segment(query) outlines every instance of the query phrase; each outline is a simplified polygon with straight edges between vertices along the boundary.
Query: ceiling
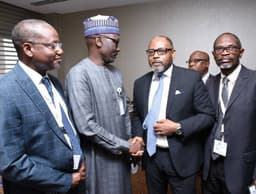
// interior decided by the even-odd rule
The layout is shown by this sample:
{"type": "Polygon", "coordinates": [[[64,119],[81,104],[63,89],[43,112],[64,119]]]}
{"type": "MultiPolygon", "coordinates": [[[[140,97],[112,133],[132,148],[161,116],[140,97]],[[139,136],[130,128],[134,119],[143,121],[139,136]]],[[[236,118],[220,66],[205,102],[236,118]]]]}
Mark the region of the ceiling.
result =
{"type": "Polygon", "coordinates": [[[56,13],[61,14],[69,13],[87,10],[91,10],[105,8],[121,6],[128,5],[143,3],[151,2],[156,1],[161,1],[159,0],[1,0],[1,1],[20,7],[37,12],[44,14],[56,13]],[[42,1],[49,4],[47,4],[38,6],[31,5],[31,3],[37,3],[42,1]]]}

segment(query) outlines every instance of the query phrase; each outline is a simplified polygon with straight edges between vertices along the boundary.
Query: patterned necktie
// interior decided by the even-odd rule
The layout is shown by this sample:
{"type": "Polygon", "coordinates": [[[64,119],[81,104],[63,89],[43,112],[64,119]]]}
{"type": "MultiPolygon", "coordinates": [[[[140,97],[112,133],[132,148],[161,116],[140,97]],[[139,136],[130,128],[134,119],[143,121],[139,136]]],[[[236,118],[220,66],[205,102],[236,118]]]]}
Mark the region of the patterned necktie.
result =
{"type": "Polygon", "coordinates": [[[224,77],[223,80],[222,95],[221,93],[223,103],[226,109],[228,102],[228,85],[229,79],[226,77],[224,77]]]}
{"type": "Polygon", "coordinates": [[[159,85],[153,99],[151,106],[151,108],[146,117],[143,124],[143,128],[146,129],[147,129],[147,151],[150,157],[151,156],[156,152],[156,137],[153,126],[156,122],[158,119],[159,114],[160,110],[162,96],[163,90],[163,81],[164,76],[162,75],[163,74],[159,75],[159,85]]]}
{"type": "MultiPolygon", "coordinates": [[[[70,140],[73,150],[73,154],[76,155],[81,155],[82,153],[79,142],[76,136],[71,124],[68,119],[67,116],[64,111],[62,107],[60,105],[62,120],[63,126],[64,124],[63,132],[67,134],[70,140]]],[[[42,77],[42,82],[45,86],[46,87],[48,92],[52,99],[52,100],[54,104],[54,97],[52,89],[52,86],[48,77],[44,77],[43,79],[42,77]]]]}

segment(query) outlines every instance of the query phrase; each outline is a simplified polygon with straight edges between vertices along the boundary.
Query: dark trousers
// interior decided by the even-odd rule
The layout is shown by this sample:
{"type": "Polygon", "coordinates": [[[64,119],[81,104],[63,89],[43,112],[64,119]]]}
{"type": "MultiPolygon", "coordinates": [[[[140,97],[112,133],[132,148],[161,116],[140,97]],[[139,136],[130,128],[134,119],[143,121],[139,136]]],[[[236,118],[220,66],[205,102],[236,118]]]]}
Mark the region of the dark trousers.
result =
{"type": "Polygon", "coordinates": [[[228,189],[225,182],[224,163],[224,159],[225,158],[221,157],[216,160],[212,160],[211,163],[209,175],[206,181],[204,182],[203,187],[203,193],[206,194],[231,194],[228,190],[228,189]]]}
{"type": "Polygon", "coordinates": [[[168,149],[157,148],[157,151],[155,155],[147,158],[146,167],[146,176],[148,192],[150,194],[166,194],[168,189],[168,183],[170,186],[171,190],[173,194],[195,194],[195,179],[196,175],[194,175],[187,177],[181,177],[177,174],[173,165],[171,157],[168,149]]]}

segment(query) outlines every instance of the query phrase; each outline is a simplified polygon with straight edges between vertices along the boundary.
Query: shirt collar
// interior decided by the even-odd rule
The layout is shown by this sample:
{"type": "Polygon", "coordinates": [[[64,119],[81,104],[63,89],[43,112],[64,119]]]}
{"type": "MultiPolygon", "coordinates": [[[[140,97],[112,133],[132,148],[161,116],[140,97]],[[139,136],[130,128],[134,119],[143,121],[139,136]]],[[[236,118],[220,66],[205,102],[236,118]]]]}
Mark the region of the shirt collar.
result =
{"type": "MultiPolygon", "coordinates": [[[[35,85],[39,85],[40,84],[43,77],[43,76],[28,66],[26,65],[21,61],[18,62],[21,67],[30,78],[33,82],[35,85]]],[[[48,77],[47,73],[46,76],[48,77]]]]}
{"type": "Polygon", "coordinates": [[[205,84],[210,75],[208,71],[202,78],[202,80],[205,84]]]}

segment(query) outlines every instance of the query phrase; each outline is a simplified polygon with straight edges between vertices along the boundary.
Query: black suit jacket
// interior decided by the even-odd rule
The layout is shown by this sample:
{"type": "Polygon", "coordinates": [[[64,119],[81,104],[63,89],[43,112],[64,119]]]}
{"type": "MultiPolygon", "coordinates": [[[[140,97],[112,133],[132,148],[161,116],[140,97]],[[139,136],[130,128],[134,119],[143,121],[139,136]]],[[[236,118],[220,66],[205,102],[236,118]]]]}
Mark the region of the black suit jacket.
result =
{"type": "MultiPolygon", "coordinates": [[[[169,90],[168,100],[166,112],[166,118],[181,123],[184,133],[184,137],[179,137],[175,135],[171,136],[168,136],[168,141],[170,153],[172,157],[175,168],[178,174],[183,177],[186,177],[198,171],[202,163],[203,155],[203,147],[200,135],[202,131],[209,129],[213,123],[215,112],[209,98],[208,92],[205,86],[201,80],[201,75],[197,72],[179,67],[173,65],[173,70],[171,78],[171,82],[169,90]]],[[[135,81],[134,88],[134,105],[133,128],[133,134],[143,137],[146,142],[146,131],[142,129],[142,124],[148,112],[148,97],[153,73],[150,72],[135,81]]]]}
{"type": "MultiPolygon", "coordinates": [[[[227,186],[229,190],[232,194],[243,194],[248,193],[248,187],[256,177],[256,168],[255,170],[256,162],[256,72],[248,69],[243,66],[234,87],[226,110],[225,116],[223,120],[225,128],[224,132],[225,142],[227,142],[227,155],[224,160],[225,177],[227,186]]],[[[217,126],[217,122],[216,122],[206,143],[205,152],[204,175],[205,180],[208,176],[214,137],[217,126]]],[[[219,84],[222,75],[218,74],[209,81],[208,88],[211,99],[215,107],[218,107],[219,84]]]]}

